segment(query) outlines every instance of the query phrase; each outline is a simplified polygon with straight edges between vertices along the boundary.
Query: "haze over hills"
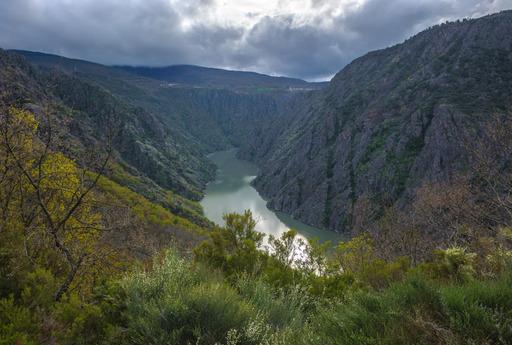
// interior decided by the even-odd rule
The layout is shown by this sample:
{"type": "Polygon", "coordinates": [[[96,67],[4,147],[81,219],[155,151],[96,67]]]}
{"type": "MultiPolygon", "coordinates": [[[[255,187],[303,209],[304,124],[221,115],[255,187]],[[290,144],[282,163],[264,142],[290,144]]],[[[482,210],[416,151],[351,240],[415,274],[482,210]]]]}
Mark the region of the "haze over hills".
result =
{"type": "MultiPolygon", "coordinates": [[[[157,67],[131,66],[112,66],[117,69],[128,72],[133,75],[138,75],[156,80],[164,81],[174,86],[190,86],[210,88],[241,90],[259,92],[304,90],[311,90],[320,89],[328,84],[324,82],[309,82],[294,78],[271,76],[259,73],[251,72],[230,70],[190,65],[173,65],[175,66],[157,67]]],[[[110,67],[78,59],[72,59],[52,54],[19,50],[10,50],[16,53],[23,55],[39,65],[57,67],[71,71],[87,70],[89,73],[93,73],[95,68],[100,69],[102,74],[107,72],[101,68],[110,67]]],[[[115,69],[111,69],[109,73],[116,75],[115,69]]],[[[122,75],[122,72],[117,74],[122,75]]]]}

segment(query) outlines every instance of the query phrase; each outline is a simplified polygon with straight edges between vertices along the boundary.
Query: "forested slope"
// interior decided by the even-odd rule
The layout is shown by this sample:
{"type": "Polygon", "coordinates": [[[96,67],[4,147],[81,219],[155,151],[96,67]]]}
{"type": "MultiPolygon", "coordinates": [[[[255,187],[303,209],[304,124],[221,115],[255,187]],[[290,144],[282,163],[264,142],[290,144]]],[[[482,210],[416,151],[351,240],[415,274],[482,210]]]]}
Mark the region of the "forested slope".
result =
{"type": "Polygon", "coordinates": [[[186,68],[187,73],[181,73],[181,66],[164,68],[121,68],[105,66],[80,60],[66,58],[55,55],[23,51],[14,51],[24,56],[35,65],[47,69],[60,71],[99,86],[133,106],[141,107],[159,116],[169,128],[173,137],[180,141],[183,146],[196,148],[205,152],[211,152],[245,144],[254,130],[272,122],[282,106],[297,95],[302,95],[310,89],[321,88],[324,84],[310,83],[296,79],[273,77],[255,73],[231,71],[190,66],[186,68]],[[178,85],[170,84],[169,74],[179,73],[182,83],[178,85]],[[289,86],[301,86],[300,90],[289,90],[289,86]],[[234,81],[235,86],[241,83],[242,87],[234,87],[229,81],[234,81]],[[261,83],[269,87],[263,89],[261,83]]]}

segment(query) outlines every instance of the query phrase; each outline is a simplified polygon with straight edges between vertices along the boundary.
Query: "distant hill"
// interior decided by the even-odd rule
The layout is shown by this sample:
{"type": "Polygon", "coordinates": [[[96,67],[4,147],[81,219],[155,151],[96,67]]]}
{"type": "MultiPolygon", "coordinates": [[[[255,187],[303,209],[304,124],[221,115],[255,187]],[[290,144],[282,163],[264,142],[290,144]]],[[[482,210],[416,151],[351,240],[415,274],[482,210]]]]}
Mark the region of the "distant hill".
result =
{"type": "MultiPolygon", "coordinates": [[[[254,130],[271,121],[278,110],[290,99],[309,92],[310,88],[294,88],[290,89],[286,86],[277,87],[276,85],[284,80],[295,80],[288,78],[278,78],[247,72],[223,71],[230,75],[237,75],[239,80],[245,79],[247,87],[234,87],[224,84],[213,87],[194,85],[193,78],[186,84],[174,84],[134,73],[129,69],[113,67],[76,59],[71,59],[51,54],[17,50],[12,52],[23,56],[34,65],[46,71],[50,74],[59,73],[69,75],[100,87],[131,106],[142,108],[158,116],[165,121],[173,139],[179,141],[183,148],[211,152],[241,145],[247,138],[251,137],[254,130]],[[273,87],[260,87],[248,83],[248,76],[255,76],[274,83],[273,87]]],[[[221,70],[207,69],[205,76],[213,70],[221,74],[221,70]]],[[[297,80],[300,85],[310,85],[308,82],[297,80]]],[[[206,161],[206,157],[199,155],[198,159],[206,161]]],[[[311,84],[318,87],[320,84],[311,84]]]]}
{"type": "Polygon", "coordinates": [[[82,72],[122,76],[126,78],[128,74],[165,82],[167,86],[184,87],[194,87],[251,91],[260,93],[276,91],[304,91],[320,89],[328,85],[328,82],[309,82],[300,79],[278,76],[272,76],[254,72],[229,70],[191,65],[175,65],[163,67],[127,66],[109,66],[78,59],[69,58],[53,54],[21,50],[8,50],[24,56],[32,62],[40,66],[51,67],[56,67],[72,72],[82,72]]]}
{"type": "Polygon", "coordinates": [[[172,83],[205,87],[239,89],[255,89],[259,88],[280,89],[305,89],[309,90],[322,88],[328,83],[311,83],[300,79],[284,77],[277,77],[251,72],[228,70],[190,65],[176,65],[164,67],[138,67],[122,66],[118,68],[143,76],[172,83]]]}

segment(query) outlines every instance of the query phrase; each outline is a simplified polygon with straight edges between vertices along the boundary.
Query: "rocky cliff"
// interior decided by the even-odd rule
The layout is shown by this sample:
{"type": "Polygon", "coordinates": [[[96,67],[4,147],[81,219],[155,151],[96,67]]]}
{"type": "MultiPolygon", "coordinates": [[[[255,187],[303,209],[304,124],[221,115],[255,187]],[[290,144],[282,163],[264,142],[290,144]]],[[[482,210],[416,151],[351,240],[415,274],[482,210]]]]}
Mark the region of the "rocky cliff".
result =
{"type": "Polygon", "coordinates": [[[262,167],[261,175],[254,181],[254,185],[269,201],[270,207],[290,214],[307,223],[341,232],[350,228],[355,203],[363,194],[380,206],[405,202],[419,184],[427,180],[447,180],[456,173],[466,170],[465,154],[461,139],[476,134],[492,114],[510,114],[512,109],[512,10],[474,20],[466,20],[433,27],[394,47],[370,53],[356,60],[337,74],[324,91],[315,92],[292,102],[273,124],[261,129],[258,136],[244,146],[240,156],[259,162],[262,167]]]}

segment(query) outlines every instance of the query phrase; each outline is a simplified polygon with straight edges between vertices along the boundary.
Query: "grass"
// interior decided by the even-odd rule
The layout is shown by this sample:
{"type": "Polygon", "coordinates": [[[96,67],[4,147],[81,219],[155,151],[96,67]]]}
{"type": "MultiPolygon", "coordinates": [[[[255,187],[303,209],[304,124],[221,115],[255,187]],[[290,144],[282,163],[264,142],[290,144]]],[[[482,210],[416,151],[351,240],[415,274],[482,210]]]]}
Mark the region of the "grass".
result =
{"type": "Polygon", "coordinates": [[[511,276],[507,275],[496,281],[481,281],[475,280],[462,285],[452,285],[442,286],[421,277],[412,277],[381,292],[357,292],[348,303],[326,308],[315,317],[309,332],[315,335],[317,341],[310,344],[469,344],[509,344],[512,340],[512,301],[511,276]]]}

